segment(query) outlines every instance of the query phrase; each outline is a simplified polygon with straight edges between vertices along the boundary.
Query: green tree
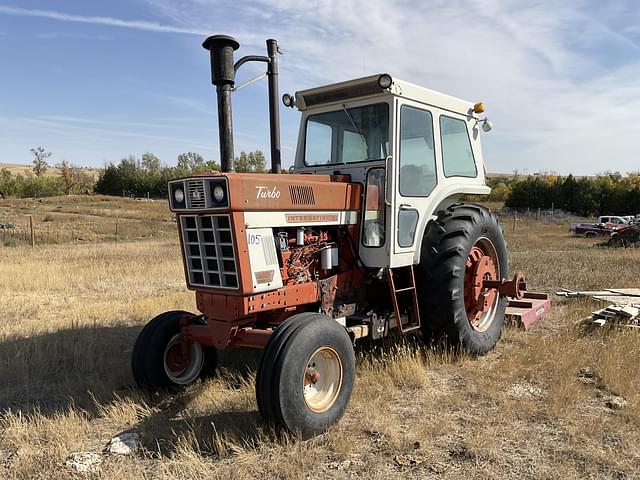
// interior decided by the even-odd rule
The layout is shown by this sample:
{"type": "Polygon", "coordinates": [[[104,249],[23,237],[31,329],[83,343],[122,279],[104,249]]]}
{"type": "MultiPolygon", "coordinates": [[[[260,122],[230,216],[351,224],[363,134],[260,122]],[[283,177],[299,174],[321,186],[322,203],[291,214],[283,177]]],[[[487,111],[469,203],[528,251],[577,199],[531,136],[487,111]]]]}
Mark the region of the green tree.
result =
{"type": "Polygon", "coordinates": [[[51,152],[46,151],[43,147],[40,146],[35,148],[30,149],[34,156],[33,163],[33,170],[36,177],[40,177],[44,174],[48,167],[46,159],[52,155],[51,152]]]}
{"type": "Polygon", "coordinates": [[[205,165],[207,171],[219,171],[221,170],[221,166],[214,160],[210,160],[206,162],[205,165]]]}
{"type": "Polygon", "coordinates": [[[239,157],[236,157],[234,161],[236,171],[242,173],[266,173],[266,160],[264,154],[259,149],[254,152],[241,152],[239,157]]]}
{"type": "Polygon", "coordinates": [[[200,154],[193,152],[188,152],[178,155],[177,169],[185,174],[193,173],[204,168],[205,162],[204,158],[200,154]]]}
{"type": "Polygon", "coordinates": [[[158,157],[156,157],[153,153],[147,152],[142,155],[141,163],[142,169],[148,172],[153,173],[158,173],[161,168],[161,163],[158,157]]]}
{"type": "Polygon", "coordinates": [[[95,186],[95,192],[106,195],[120,195],[123,191],[123,180],[121,176],[121,172],[115,164],[111,163],[106,166],[100,173],[95,186]]]}
{"type": "Polygon", "coordinates": [[[10,196],[18,196],[21,194],[20,190],[20,186],[19,182],[15,176],[13,176],[9,170],[3,167],[0,171],[0,198],[6,198],[10,196]]]}

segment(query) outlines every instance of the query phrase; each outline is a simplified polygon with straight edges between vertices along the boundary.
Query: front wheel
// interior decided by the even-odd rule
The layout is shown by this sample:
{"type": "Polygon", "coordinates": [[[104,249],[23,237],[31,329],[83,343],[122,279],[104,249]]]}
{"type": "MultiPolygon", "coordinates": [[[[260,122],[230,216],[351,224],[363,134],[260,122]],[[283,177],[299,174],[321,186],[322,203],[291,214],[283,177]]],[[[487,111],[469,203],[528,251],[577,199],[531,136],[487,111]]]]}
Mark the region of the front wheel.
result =
{"type": "Polygon", "coordinates": [[[215,369],[217,356],[215,348],[203,346],[197,343],[191,343],[186,352],[182,351],[181,344],[180,323],[181,317],[193,315],[188,312],[182,311],[169,311],[161,314],[152,319],[142,330],[136,340],[132,356],[132,368],[135,381],[141,387],[151,390],[173,389],[190,385],[202,376],[212,374],[215,369]]]}
{"type": "Polygon", "coordinates": [[[286,320],[274,333],[265,349],[256,377],[256,396],[260,412],[264,418],[306,438],[321,433],[341,418],[346,408],[351,395],[355,373],[355,355],[351,341],[345,329],[327,316],[317,313],[301,313],[286,320]]]}
{"type": "Polygon", "coordinates": [[[508,265],[506,245],[500,224],[496,216],[484,207],[471,204],[455,204],[438,213],[437,219],[428,225],[421,250],[421,262],[418,268],[420,306],[423,318],[423,333],[430,338],[445,337],[449,343],[459,344],[469,353],[482,355],[494,347],[500,336],[508,299],[498,295],[496,290],[483,288],[483,280],[500,280],[508,277],[508,265]]]}

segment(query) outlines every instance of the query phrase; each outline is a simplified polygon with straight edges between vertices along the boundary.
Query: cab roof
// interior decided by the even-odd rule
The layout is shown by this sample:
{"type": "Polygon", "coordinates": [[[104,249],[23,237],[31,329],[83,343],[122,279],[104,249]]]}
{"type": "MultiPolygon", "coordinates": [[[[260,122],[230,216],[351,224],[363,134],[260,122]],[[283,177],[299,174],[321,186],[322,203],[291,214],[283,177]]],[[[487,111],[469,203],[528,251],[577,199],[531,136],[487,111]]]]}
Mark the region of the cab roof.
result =
{"type": "Polygon", "coordinates": [[[391,85],[387,88],[380,87],[379,78],[387,74],[378,74],[365,77],[313,88],[296,92],[295,96],[297,109],[303,111],[322,106],[327,106],[333,104],[341,104],[351,100],[376,96],[395,96],[405,98],[432,106],[464,115],[473,115],[474,103],[454,97],[401,80],[392,77],[391,85]]]}

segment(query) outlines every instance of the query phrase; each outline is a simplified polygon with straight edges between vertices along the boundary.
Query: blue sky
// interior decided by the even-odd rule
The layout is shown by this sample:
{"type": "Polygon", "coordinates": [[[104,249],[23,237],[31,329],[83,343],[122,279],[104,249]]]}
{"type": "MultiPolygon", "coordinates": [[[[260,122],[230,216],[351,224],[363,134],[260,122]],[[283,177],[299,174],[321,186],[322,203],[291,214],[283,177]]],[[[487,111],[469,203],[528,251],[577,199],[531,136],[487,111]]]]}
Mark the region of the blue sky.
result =
{"type": "MultiPolygon", "coordinates": [[[[491,0],[445,1],[356,0],[352,1],[180,0],[112,0],[108,2],[0,0],[0,163],[30,163],[29,149],[40,144],[52,152],[51,163],[67,160],[74,164],[100,166],[128,155],[151,151],[167,164],[174,164],[178,153],[195,150],[209,159],[218,159],[215,93],[211,85],[208,56],[199,44],[210,33],[233,34],[243,46],[239,54],[263,54],[265,38],[278,38],[285,54],[280,58],[281,91],[289,91],[384,71],[409,81],[473,101],[484,100],[495,130],[484,137],[485,161],[490,172],[553,170],[562,173],[591,174],[608,170],[640,171],[640,8],[636,2],[491,0]]],[[[240,91],[234,96],[235,151],[259,149],[269,152],[265,80],[240,91]]],[[[299,118],[297,111],[282,109],[283,164],[290,165],[293,159],[299,118]]],[[[262,63],[242,69],[239,82],[259,73],[262,63]]]]}

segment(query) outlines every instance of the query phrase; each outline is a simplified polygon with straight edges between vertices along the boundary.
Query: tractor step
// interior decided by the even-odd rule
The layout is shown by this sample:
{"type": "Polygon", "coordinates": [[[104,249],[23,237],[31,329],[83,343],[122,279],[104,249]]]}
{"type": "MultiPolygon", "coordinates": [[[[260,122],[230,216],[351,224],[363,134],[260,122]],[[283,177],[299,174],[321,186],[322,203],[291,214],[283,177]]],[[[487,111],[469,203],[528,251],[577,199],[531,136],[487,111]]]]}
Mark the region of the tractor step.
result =
{"type": "Polygon", "coordinates": [[[505,314],[505,324],[515,326],[527,330],[531,327],[550,310],[551,302],[549,295],[545,293],[531,292],[525,291],[522,299],[509,298],[509,302],[505,314]]]}
{"type": "Polygon", "coordinates": [[[414,270],[413,265],[392,269],[392,268],[387,269],[387,274],[394,310],[395,317],[397,320],[397,327],[401,333],[406,333],[420,328],[420,319],[414,270]],[[411,312],[408,316],[408,321],[403,324],[400,310],[401,306],[397,296],[404,293],[411,296],[411,301],[410,306],[411,312]],[[400,288],[396,288],[396,282],[404,280],[405,285],[400,288]],[[399,276],[396,280],[394,274],[399,276]]]}

